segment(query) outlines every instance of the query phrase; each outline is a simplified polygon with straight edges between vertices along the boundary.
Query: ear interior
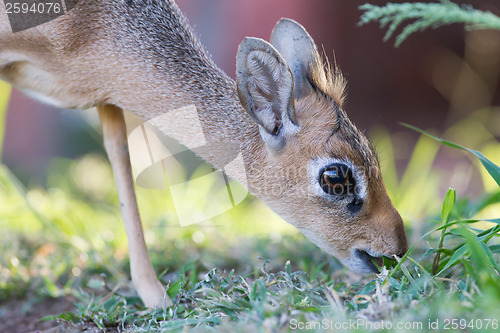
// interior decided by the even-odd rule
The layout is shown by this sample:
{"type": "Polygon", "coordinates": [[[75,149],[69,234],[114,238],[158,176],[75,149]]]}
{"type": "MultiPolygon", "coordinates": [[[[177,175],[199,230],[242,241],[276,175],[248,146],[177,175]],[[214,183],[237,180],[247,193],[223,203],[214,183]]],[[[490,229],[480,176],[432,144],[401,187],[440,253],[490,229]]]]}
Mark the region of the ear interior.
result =
{"type": "Polygon", "coordinates": [[[272,45],[262,39],[254,38],[246,38],[240,45],[237,57],[237,84],[240,101],[247,112],[260,127],[261,135],[270,148],[276,149],[284,145],[285,137],[296,132],[298,128],[294,114],[293,91],[294,81],[291,73],[285,61],[272,45]]]}

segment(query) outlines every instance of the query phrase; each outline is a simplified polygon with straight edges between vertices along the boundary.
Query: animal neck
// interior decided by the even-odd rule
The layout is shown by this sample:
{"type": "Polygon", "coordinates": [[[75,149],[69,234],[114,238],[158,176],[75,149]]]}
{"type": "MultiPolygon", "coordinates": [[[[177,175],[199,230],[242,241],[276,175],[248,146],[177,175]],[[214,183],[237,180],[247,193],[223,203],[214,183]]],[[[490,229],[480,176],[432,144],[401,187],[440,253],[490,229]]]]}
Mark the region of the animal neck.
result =
{"type": "Polygon", "coordinates": [[[125,109],[133,112],[157,127],[165,134],[173,137],[196,152],[203,159],[217,167],[224,167],[240,154],[244,160],[246,171],[241,170],[242,165],[226,169],[229,176],[243,183],[247,182],[244,175],[256,160],[256,153],[262,146],[257,125],[253,123],[239,102],[235,82],[220,69],[215,64],[194,35],[185,18],[175,4],[171,1],[150,3],[146,6],[133,1],[119,9],[128,11],[126,16],[129,20],[110,20],[121,26],[113,31],[128,31],[115,36],[115,44],[119,44],[118,50],[124,50],[119,55],[123,63],[132,65],[125,68],[127,78],[116,83],[129,89],[115,89],[121,95],[116,97],[116,103],[125,109]]]}

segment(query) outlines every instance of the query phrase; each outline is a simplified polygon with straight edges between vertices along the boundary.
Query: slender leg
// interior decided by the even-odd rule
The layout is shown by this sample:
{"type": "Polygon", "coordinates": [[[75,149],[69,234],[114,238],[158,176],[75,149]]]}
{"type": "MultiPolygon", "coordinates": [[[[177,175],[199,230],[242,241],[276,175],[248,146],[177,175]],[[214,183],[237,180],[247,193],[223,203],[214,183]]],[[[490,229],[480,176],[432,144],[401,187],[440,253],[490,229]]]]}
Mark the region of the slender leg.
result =
{"type": "Polygon", "coordinates": [[[152,308],[160,308],[164,305],[170,305],[171,301],[166,295],[164,287],[158,280],[151,263],[144,239],[142,226],[138,210],[134,188],[128,149],[127,137],[124,118],[122,109],[111,105],[98,106],[98,111],[102,126],[105,148],[112,167],[118,192],[121,210],[128,240],[131,275],[133,284],[139,295],[146,306],[152,308]]]}

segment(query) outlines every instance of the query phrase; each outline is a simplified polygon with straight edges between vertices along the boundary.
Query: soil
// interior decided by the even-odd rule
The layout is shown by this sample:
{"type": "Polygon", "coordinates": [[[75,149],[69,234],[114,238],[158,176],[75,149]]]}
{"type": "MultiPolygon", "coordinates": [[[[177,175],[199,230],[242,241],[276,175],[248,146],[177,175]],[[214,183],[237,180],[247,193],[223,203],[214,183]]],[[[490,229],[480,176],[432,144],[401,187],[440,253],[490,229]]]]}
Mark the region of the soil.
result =
{"type": "Polygon", "coordinates": [[[49,298],[28,306],[28,300],[11,300],[0,304],[0,332],[5,333],[13,333],[42,332],[47,333],[70,332],[75,330],[61,323],[54,321],[38,321],[42,318],[49,315],[56,315],[68,311],[76,310],[74,306],[67,298],[49,298]]]}

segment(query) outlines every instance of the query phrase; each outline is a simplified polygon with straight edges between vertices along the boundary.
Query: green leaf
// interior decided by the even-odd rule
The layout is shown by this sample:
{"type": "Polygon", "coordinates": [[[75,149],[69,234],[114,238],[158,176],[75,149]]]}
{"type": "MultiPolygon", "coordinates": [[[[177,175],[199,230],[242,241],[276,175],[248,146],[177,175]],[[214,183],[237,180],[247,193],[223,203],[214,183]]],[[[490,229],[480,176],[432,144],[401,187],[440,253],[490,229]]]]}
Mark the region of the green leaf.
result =
{"type": "Polygon", "coordinates": [[[123,303],[123,301],[122,299],[118,299],[110,298],[110,299],[106,301],[103,305],[103,307],[107,314],[110,315],[114,313],[116,311],[119,306],[119,305],[123,303]]]}
{"type": "MultiPolygon", "coordinates": [[[[449,224],[451,216],[455,204],[456,196],[456,191],[450,188],[447,192],[443,201],[441,217],[442,217],[442,221],[445,226],[449,224]]],[[[441,252],[438,252],[443,249],[444,241],[445,236],[447,236],[446,227],[442,229],[442,230],[438,247],[438,250],[434,259],[432,270],[432,274],[437,275],[440,264],[439,262],[441,258],[441,252]]]]}
{"type": "Polygon", "coordinates": [[[465,150],[473,154],[478,158],[492,178],[494,179],[496,183],[500,186],[500,167],[495,164],[485,157],[481,152],[464,147],[460,145],[440,138],[430,134],[425,131],[413,126],[408,124],[402,123],[402,125],[406,127],[414,130],[420,133],[430,137],[438,141],[447,146],[458,149],[465,150]]]}
{"type": "Polygon", "coordinates": [[[493,245],[489,246],[490,251],[493,253],[500,253],[500,245],[493,245]]]}
{"type": "Polygon", "coordinates": [[[460,234],[466,241],[471,253],[471,258],[479,271],[486,272],[491,271],[491,261],[490,250],[486,251],[487,247],[484,246],[484,243],[481,242],[473,232],[463,226],[461,226],[455,230],[455,234],[460,234]]]}
{"type": "Polygon", "coordinates": [[[56,321],[57,321],[58,317],[57,315],[50,315],[43,317],[38,320],[39,322],[56,321]]]}
{"type": "Polygon", "coordinates": [[[158,276],[158,278],[160,281],[162,277],[168,272],[169,268],[165,268],[158,276]]]}
{"type": "Polygon", "coordinates": [[[456,192],[455,190],[450,188],[447,192],[443,201],[441,216],[442,220],[443,223],[447,223],[449,222],[451,217],[452,211],[454,207],[456,199],[456,192]]]}
{"type": "Polygon", "coordinates": [[[493,255],[493,254],[489,248],[485,243],[482,242],[480,243],[482,247],[484,252],[487,256],[489,260],[492,267],[499,271],[499,267],[493,255]]]}
{"type": "Polygon", "coordinates": [[[446,264],[440,271],[437,275],[439,275],[447,269],[453,266],[466,256],[468,251],[469,251],[469,248],[466,243],[465,245],[461,247],[456,251],[453,254],[449,260],[446,264]]]}
{"type": "Polygon", "coordinates": [[[57,316],[56,318],[66,321],[66,322],[79,323],[80,320],[79,317],[72,312],[68,311],[57,316]]]}
{"type": "Polygon", "coordinates": [[[373,280],[368,283],[355,294],[358,295],[367,295],[373,292],[376,288],[376,280],[373,280]]]}
{"type": "Polygon", "coordinates": [[[326,262],[323,262],[316,266],[314,269],[311,273],[310,278],[310,282],[313,282],[318,274],[323,268],[325,266],[326,262]]]}
{"type": "Polygon", "coordinates": [[[168,296],[172,299],[174,299],[182,288],[182,281],[179,280],[171,284],[170,285],[167,291],[168,296]]]}

